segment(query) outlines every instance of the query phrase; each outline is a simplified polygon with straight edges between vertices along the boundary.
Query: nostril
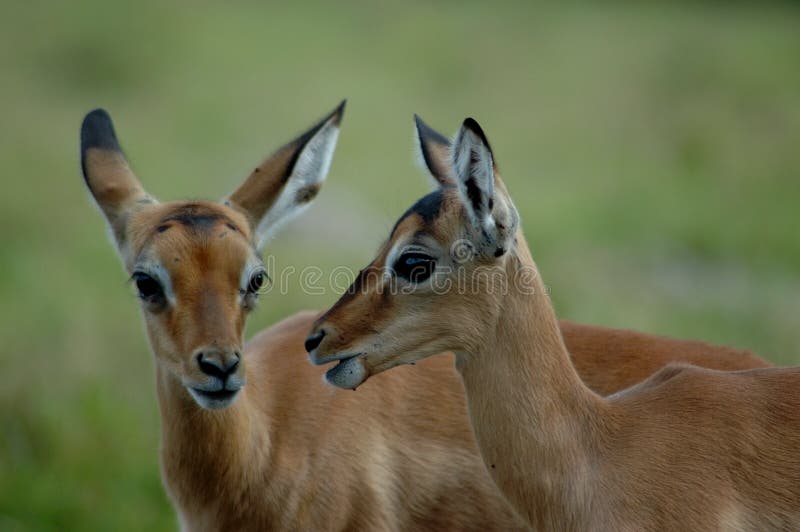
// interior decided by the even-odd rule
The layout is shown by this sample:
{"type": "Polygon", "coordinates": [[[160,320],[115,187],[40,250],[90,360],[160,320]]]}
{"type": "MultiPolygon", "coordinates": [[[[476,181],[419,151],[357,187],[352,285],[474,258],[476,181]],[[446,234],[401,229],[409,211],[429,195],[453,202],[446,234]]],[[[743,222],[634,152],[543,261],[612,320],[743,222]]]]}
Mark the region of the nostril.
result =
{"type": "Polygon", "coordinates": [[[208,357],[203,353],[198,353],[197,358],[198,364],[202,372],[210,376],[223,377],[224,373],[218,362],[212,358],[208,357]]]}
{"type": "Polygon", "coordinates": [[[232,357],[227,357],[211,355],[201,352],[196,357],[199,366],[202,372],[210,376],[217,377],[223,379],[235,371],[239,364],[241,356],[237,351],[232,357]]]}
{"type": "Polygon", "coordinates": [[[232,358],[228,361],[227,368],[224,370],[229,374],[234,372],[238,366],[240,361],[240,355],[237,351],[232,358]]]}
{"type": "Polygon", "coordinates": [[[306,338],[305,343],[305,348],[307,352],[310,352],[317,348],[326,334],[324,330],[320,330],[314,333],[313,333],[306,338]]]}
{"type": "Polygon", "coordinates": [[[230,356],[226,356],[222,353],[213,352],[209,353],[202,352],[197,354],[197,364],[202,372],[212,377],[217,377],[224,380],[229,375],[235,371],[241,361],[242,355],[238,351],[234,351],[230,356]]]}

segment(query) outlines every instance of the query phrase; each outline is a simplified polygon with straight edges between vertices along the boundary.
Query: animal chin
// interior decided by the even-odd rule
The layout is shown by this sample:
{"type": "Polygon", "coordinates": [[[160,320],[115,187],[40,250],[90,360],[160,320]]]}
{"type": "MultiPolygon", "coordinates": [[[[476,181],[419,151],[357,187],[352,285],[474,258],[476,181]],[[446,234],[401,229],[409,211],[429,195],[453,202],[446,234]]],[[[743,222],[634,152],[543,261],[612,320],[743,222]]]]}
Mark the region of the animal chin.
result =
{"type": "Polygon", "coordinates": [[[351,357],[341,359],[330,369],[325,373],[325,379],[328,383],[341,388],[354,390],[369,377],[369,372],[365,365],[363,355],[356,355],[351,357]]]}
{"type": "Polygon", "coordinates": [[[213,391],[209,391],[191,387],[186,387],[193,398],[202,408],[212,410],[225,408],[231,405],[237,397],[240,387],[232,390],[224,388],[213,391]]]}

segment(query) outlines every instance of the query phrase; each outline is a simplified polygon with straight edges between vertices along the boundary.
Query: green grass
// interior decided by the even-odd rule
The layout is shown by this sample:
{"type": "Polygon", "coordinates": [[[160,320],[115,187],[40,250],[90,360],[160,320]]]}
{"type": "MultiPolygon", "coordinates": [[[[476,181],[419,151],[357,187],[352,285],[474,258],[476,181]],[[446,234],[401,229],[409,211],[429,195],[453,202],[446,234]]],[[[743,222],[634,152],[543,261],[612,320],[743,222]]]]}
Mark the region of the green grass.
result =
{"type": "MultiPolygon", "coordinates": [[[[348,96],[350,100],[330,178],[312,211],[289,227],[267,249],[279,265],[363,266],[406,205],[428,190],[426,179],[414,166],[411,147],[413,111],[449,134],[467,114],[478,118],[489,134],[500,166],[523,217],[526,233],[560,315],[573,319],[748,347],[778,363],[800,363],[800,248],[798,204],[800,197],[800,9],[792,4],[563,5],[559,7],[522,3],[321,3],[277,7],[248,2],[226,4],[145,1],[125,4],[106,2],[32,2],[4,7],[0,22],[0,164],[4,193],[0,197],[0,512],[0,530],[112,530],[173,529],[177,525],[160,486],[157,455],[158,423],[152,365],[136,304],[97,210],[91,205],[78,171],[78,127],[84,112],[99,105],[111,110],[132,164],[149,190],[159,198],[222,197],[265,155],[348,96]]],[[[327,307],[337,294],[307,295],[295,286],[289,294],[270,293],[250,322],[250,333],[300,309],[327,307]]]]}

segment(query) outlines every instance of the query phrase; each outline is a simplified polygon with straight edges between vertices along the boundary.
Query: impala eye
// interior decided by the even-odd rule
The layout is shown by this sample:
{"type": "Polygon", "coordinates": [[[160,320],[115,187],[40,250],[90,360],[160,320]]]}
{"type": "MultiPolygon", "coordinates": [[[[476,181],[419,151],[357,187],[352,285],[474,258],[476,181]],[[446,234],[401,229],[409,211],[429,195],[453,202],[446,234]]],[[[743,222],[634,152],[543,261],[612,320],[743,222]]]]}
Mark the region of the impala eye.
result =
{"type": "Polygon", "coordinates": [[[413,283],[418,283],[427,280],[432,274],[435,269],[436,263],[433,258],[425,254],[418,252],[410,252],[402,254],[395,264],[394,269],[395,273],[402,278],[413,283]]]}
{"type": "Polygon", "coordinates": [[[151,303],[155,303],[163,300],[164,296],[163,289],[158,281],[157,281],[151,276],[142,272],[134,272],[132,278],[136,285],[139,293],[139,297],[143,300],[151,303]]]}
{"type": "Polygon", "coordinates": [[[252,294],[258,293],[259,290],[264,286],[265,282],[269,280],[267,273],[263,270],[259,270],[254,273],[251,277],[248,284],[248,292],[252,294]]]}

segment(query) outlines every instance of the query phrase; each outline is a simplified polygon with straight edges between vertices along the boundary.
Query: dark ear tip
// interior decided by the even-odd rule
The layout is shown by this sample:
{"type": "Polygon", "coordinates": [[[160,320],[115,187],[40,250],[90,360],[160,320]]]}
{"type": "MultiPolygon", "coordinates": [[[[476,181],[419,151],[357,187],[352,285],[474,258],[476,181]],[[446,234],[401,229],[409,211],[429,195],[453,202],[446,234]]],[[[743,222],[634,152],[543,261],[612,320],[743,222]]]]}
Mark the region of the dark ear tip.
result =
{"type": "Polygon", "coordinates": [[[333,119],[334,125],[339,126],[342,120],[346,106],[347,100],[345,97],[340,103],[331,114],[328,119],[333,119]]]}
{"type": "Polygon", "coordinates": [[[84,119],[84,122],[97,119],[108,120],[110,121],[110,116],[106,110],[102,108],[97,108],[87,113],[84,119]]]}
{"type": "Polygon", "coordinates": [[[418,114],[414,113],[414,119],[416,128],[418,132],[421,136],[427,132],[432,130],[430,127],[418,114]]]}
{"type": "Polygon", "coordinates": [[[463,126],[473,132],[482,136],[482,130],[480,126],[476,120],[472,117],[468,117],[463,121],[463,126]]]}
{"type": "Polygon", "coordinates": [[[488,140],[484,132],[481,127],[475,119],[471,117],[467,117],[463,123],[463,127],[479,137],[484,144],[491,150],[488,140]]]}
{"type": "Polygon", "coordinates": [[[421,118],[417,113],[414,113],[414,122],[416,130],[417,130],[418,136],[423,137],[425,130],[429,128],[425,122],[421,118]]]}
{"type": "Polygon", "coordinates": [[[99,148],[120,151],[113,124],[110,115],[104,109],[98,108],[88,113],[83,120],[81,128],[81,151],[83,152],[90,148],[99,148]]]}
{"type": "Polygon", "coordinates": [[[415,124],[419,138],[422,144],[429,143],[437,144],[445,146],[450,146],[450,140],[440,133],[429,126],[416,112],[414,115],[415,124]]]}

